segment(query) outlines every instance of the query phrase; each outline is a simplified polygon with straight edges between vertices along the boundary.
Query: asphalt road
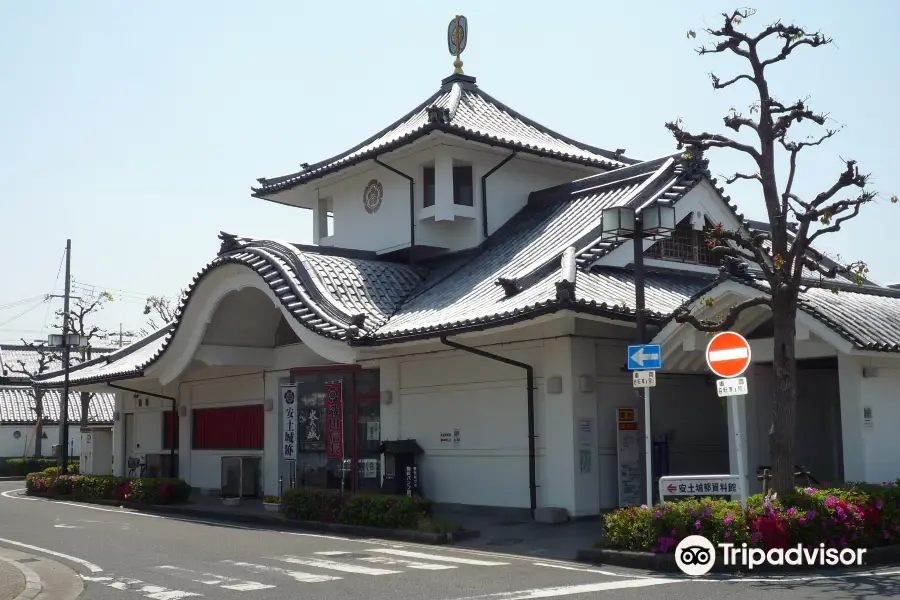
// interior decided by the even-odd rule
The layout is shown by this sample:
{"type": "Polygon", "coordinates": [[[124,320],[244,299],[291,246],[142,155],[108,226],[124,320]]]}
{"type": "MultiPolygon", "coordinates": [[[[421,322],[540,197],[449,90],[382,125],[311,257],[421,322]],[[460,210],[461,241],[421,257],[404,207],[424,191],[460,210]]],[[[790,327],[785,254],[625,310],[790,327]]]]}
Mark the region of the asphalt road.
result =
{"type": "Polygon", "coordinates": [[[523,600],[535,598],[597,598],[617,600],[765,598],[774,600],[900,598],[900,568],[875,571],[787,578],[707,578],[700,581],[611,568],[593,568],[585,565],[441,546],[431,546],[271,530],[143,514],[122,509],[33,499],[20,495],[21,482],[0,482],[0,546],[41,554],[74,568],[85,581],[84,600],[179,600],[183,598],[282,600],[300,597],[311,600],[523,600]]]}

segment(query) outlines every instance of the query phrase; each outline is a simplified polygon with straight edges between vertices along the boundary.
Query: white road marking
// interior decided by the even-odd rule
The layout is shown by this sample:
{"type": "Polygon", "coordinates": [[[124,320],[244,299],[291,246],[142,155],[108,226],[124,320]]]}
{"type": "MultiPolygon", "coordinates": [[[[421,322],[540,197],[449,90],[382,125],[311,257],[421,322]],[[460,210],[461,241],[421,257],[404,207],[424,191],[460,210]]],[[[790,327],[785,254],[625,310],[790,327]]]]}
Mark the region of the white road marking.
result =
{"type": "Polygon", "coordinates": [[[281,557],[272,557],[273,560],[279,560],[285,562],[329,570],[368,575],[385,575],[402,573],[402,571],[395,571],[383,569],[379,569],[356,565],[321,559],[307,559],[291,556],[283,556],[281,557]]]}
{"type": "Polygon", "coordinates": [[[313,554],[328,556],[333,556],[350,554],[353,552],[347,551],[320,551],[313,554]]]}
{"type": "Polygon", "coordinates": [[[535,562],[534,565],[536,566],[554,568],[565,570],[575,571],[596,574],[613,577],[644,579],[653,579],[656,577],[650,577],[641,575],[621,573],[589,568],[583,568],[559,564],[555,564],[543,562],[535,562]]]}
{"type": "Polygon", "coordinates": [[[509,563],[505,562],[487,561],[450,556],[446,556],[424,553],[407,551],[389,548],[375,549],[370,551],[381,553],[411,558],[463,564],[482,566],[497,566],[508,565],[509,563]]]}
{"type": "Polygon", "coordinates": [[[234,578],[211,573],[201,573],[188,569],[175,566],[163,565],[156,568],[179,573],[196,583],[200,583],[206,585],[216,586],[226,589],[237,591],[254,591],[273,588],[277,586],[251,581],[241,580],[234,578]],[[192,578],[192,575],[199,575],[201,578],[192,578]]]}
{"type": "Polygon", "coordinates": [[[316,583],[343,579],[341,577],[308,573],[271,566],[250,563],[238,561],[226,560],[223,563],[234,565],[259,573],[275,573],[285,575],[294,578],[296,581],[306,583],[316,583]]]}
{"type": "Polygon", "coordinates": [[[53,526],[56,528],[73,529],[79,529],[83,527],[79,526],[62,524],[58,524],[53,526]]]}
{"type": "Polygon", "coordinates": [[[0,538],[0,542],[9,544],[33,550],[68,560],[86,567],[92,572],[96,573],[104,571],[99,566],[83,559],[44,548],[23,543],[8,539],[0,538]]]}
{"type": "Polygon", "coordinates": [[[714,362],[747,358],[748,354],[748,350],[745,346],[740,348],[736,348],[713,351],[709,353],[709,361],[714,362]]]}
{"type": "Polygon", "coordinates": [[[884,577],[900,575],[900,570],[883,571],[871,570],[866,571],[846,572],[838,573],[831,575],[816,575],[792,577],[787,577],[778,575],[751,577],[743,577],[737,576],[731,577],[726,575],[716,577],[698,578],[691,580],[696,582],[719,583],[796,583],[815,581],[854,579],[868,577],[884,577]]]}
{"type": "Polygon", "coordinates": [[[399,566],[423,570],[439,570],[456,569],[456,565],[448,565],[419,562],[401,559],[395,559],[387,557],[377,556],[375,557],[365,557],[358,559],[367,562],[392,566],[399,566]]]}
{"type": "Polygon", "coordinates": [[[680,582],[687,580],[667,579],[642,579],[640,580],[630,580],[545,588],[507,592],[503,592],[457,598],[453,600],[486,600],[490,599],[501,600],[528,600],[559,597],[611,590],[636,588],[680,582]]]}
{"type": "Polygon", "coordinates": [[[148,584],[140,580],[122,577],[115,579],[111,577],[90,577],[82,575],[82,579],[86,581],[100,583],[117,590],[137,592],[152,600],[178,600],[189,597],[199,597],[203,595],[196,593],[170,589],[165,587],[148,584]]]}

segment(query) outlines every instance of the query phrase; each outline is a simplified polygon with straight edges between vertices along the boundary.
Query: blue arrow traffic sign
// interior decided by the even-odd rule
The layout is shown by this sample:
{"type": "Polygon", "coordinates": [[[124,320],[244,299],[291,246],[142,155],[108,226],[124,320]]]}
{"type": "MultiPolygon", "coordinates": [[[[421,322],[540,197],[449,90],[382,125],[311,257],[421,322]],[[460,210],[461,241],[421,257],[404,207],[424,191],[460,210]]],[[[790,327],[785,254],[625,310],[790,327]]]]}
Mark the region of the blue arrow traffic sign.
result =
{"type": "Polygon", "coordinates": [[[660,370],[662,367],[661,346],[652,344],[628,346],[628,351],[627,362],[629,370],[660,370]]]}

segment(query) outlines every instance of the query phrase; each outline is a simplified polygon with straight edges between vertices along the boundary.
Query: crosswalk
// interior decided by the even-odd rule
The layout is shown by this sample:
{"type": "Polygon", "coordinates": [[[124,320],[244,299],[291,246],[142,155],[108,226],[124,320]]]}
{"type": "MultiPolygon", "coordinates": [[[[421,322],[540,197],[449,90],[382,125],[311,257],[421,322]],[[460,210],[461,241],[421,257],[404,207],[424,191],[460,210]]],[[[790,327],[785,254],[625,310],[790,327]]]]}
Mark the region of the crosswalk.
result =
{"type": "Polygon", "coordinates": [[[309,584],[325,584],[351,577],[373,577],[398,576],[410,571],[453,571],[462,568],[504,567],[508,562],[458,554],[413,551],[395,547],[368,547],[363,551],[319,551],[306,556],[278,555],[249,560],[226,560],[204,563],[202,567],[193,569],[178,565],[160,565],[149,567],[149,576],[145,578],[126,577],[109,574],[102,576],[81,576],[85,580],[154,600],[178,600],[203,596],[220,597],[222,589],[246,595],[284,585],[309,584]],[[173,580],[179,582],[175,587],[173,580]]]}

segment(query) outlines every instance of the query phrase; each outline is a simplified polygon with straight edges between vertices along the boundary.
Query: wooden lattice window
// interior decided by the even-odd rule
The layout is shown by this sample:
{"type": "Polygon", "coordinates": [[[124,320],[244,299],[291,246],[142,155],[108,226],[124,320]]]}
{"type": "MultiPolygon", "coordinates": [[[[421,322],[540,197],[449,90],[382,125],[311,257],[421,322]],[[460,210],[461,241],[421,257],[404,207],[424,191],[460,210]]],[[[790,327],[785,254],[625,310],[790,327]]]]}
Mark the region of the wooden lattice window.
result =
{"type": "Polygon", "coordinates": [[[719,258],[714,257],[706,244],[707,240],[707,234],[710,229],[709,223],[705,221],[703,231],[694,230],[689,217],[680,222],[671,236],[658,242],[646,251],[646,257],[709,266],[719,266],[719,258]]]}

